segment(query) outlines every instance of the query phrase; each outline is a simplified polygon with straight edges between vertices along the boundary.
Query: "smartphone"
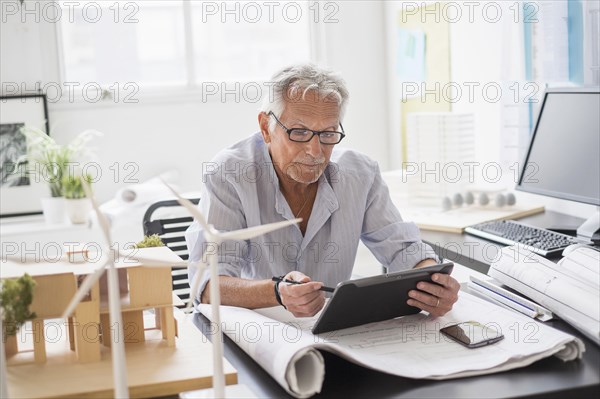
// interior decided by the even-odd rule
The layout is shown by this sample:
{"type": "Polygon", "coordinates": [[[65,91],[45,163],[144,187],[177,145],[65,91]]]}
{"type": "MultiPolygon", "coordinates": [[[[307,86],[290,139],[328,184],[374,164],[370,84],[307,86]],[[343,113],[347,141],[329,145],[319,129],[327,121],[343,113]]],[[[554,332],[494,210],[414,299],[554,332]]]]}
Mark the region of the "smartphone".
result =
{"type": "Polygon", "coordinates": [[[475,321],[468,321],[442,328],[440,332],[468,348],[477,348],[495,343],[503,339],[505,337],[500,332],[493,328],[485,326],[475,321]]]}

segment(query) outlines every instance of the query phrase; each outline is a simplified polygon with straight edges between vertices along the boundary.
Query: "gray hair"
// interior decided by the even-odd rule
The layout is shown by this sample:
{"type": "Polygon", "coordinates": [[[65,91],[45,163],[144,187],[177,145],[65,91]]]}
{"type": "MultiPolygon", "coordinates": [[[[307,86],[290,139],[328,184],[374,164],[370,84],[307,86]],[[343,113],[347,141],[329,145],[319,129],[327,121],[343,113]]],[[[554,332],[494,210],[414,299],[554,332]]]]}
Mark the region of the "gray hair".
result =
{"type": "MultiPolygon", "coordinates": [[[[349,97],[349,93],[346,87],[345,81],[335,72],[321,68],[311,64],[304,64],[287,67],[278,72],[272,77],[270,93],[263,100],[261,111],[267,113],[271,110],[278,119],[285,109],[286,104],[286,100],[304,99],[307,93],[316,91],[320,99],[331,98],[338,103],[340,111],[340,123],[344,116],[349,97]]],[[[269,131],[274,129],[276,121],[272,117],[269,122],[269,131]]]]}

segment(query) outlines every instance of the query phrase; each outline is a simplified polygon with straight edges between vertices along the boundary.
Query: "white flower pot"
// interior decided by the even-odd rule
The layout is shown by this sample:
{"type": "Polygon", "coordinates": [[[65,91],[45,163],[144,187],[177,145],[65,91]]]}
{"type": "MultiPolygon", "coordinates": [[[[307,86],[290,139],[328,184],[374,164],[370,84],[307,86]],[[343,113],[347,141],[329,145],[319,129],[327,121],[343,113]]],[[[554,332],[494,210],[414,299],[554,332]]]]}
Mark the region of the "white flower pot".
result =
{"type": "Polygon", "coordinates": [[[92,204],[90,198],[84,198],[80,199],[66,199],[66,207],[69,218],[73,224],[83,224],[87,222],[89,218],[90,211],[92,210],[92,204]]]}
{"type": "Polygon", "coordinates": [[[46,197],[41,199],[43,212],[45,220],[47,224],[62,224],[67,222],[67,217],[65,203],[65,199],[62,197],[46,197]]]}

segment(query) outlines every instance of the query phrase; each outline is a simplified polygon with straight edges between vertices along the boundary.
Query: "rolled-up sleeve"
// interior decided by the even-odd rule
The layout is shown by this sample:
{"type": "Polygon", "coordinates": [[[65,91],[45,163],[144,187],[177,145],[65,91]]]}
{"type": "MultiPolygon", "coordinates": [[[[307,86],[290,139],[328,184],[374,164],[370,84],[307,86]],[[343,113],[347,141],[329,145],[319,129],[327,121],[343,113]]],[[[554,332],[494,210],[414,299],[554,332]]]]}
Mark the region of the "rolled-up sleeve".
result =
{"type": "MultiPolygon", "coordinates": [[[[217,230],[226,231],[241,229],[246,227],[246,221],[239,196],[232,184],[224,178],[220,172],[210,175],[204,175],[205,182],[201,194],[199,209],[209,224],[213,225],[217,230]]],[[[218,273],[225,276],[240,277],[241,271],[245,264],[243,255],[246,245],[246,241],[225,241],[217,248],[215,244],[206,240],[202,226],[195,220],[192,225],[186,230],[185,236],[188,249],[190,263],[203,262],[208,266],[208,254],[218,251],[218,273]]],[[[210,268],[206,267],[202,275],[198,291],[191,294],[198,300],[210,278],[210,268]]],[[[193,281],[196,271],[196,267],[189,267],[188,272],[190,286],[193,281]]]]}
{"type": "Polygon", "coordinates": [[[420,261],[430,258],[439,262],[440,260],[430,246],[421,241],[419,228],[413,222],[406,222],[402,220],[400,213],[390,198],[389,191],[382,179],[378,166],[374,165],[372,184],[368,194],[362,229],[361,239],[374,255],[378,261],[388,268],[390,272],[410,269],[415,267],[420,261]]]}

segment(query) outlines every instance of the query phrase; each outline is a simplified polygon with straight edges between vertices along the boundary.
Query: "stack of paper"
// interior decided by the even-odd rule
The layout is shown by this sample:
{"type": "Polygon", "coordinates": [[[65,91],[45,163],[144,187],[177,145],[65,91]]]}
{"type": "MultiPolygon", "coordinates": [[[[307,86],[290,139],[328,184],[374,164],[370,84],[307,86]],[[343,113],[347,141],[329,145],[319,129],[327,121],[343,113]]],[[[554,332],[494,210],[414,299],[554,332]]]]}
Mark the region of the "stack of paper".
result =
{"type": "Polygon", "coordinates": [[[518,246],[504,247],[496,261],[492,264],[488,274],[499,281],[525,295],[541,305],[547,308],[582,332],[596,343],[600,345],[600,296],[598,272],[599,259],[597,251],[588,248],[589,253],[579,250],[576,254],[570,255],[557,264],[518,246]],[[591,262],[581,261],[576,255],[591,257],[591,262]]]}
{"type": "MultiPolygon", "coordinates": [[[[555,355],[566,361],[579,358],[584,350],[583,343],[571,335],[558,331],[527,317],[489,303],[462,291],[452,311],[443,317],[433,318],[423,313],[341,330],[315,336],[309,331],[319,315],[311,318],[296,318],[281,307],[268,308],[255,311],[241,308],[223,306],[221,310],[222,330],[275,379],[289,393],[300,398],[308,397],[320,392],[325,376],[324,360],[318,350],[326,350],[365,367],[400,376],[412,378],[445,379],[491,373],[525,366],[545,357],[555,355]],[[498,343],[478,349],[468,349],[442,335],[439,330],[447,325],[470,320],[474,320],[502,332],[506,338],[498,343]]],[[[199,305],[199,310],[211,319],[210,305],[199,305]]]]}

